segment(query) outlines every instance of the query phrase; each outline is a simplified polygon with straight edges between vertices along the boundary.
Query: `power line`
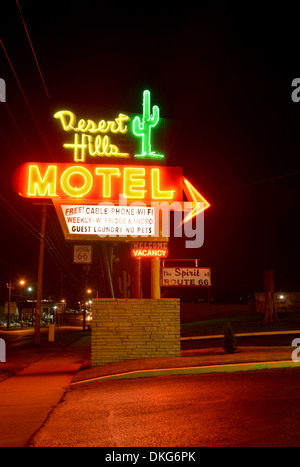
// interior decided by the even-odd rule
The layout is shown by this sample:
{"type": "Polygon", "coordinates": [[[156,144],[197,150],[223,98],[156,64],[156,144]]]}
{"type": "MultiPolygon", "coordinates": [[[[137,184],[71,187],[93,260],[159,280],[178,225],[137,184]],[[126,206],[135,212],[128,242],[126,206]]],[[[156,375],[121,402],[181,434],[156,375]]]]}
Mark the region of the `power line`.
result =
{"type": "MultiPolygon", "coordinates": [[[[34,220],[29,222],[27,218],[22,215],[4,196],[0,194],[0,205],[9,212],[10,215],[14,218],[40,242],[41,234],[39,228],[39,224],[36,219],[32,216],[31,212],[25,208],[27,210],[27,214],[34,220]],[[33,225],[33,221],[37,225],[36,229],[33,225]]],[[[76,282],[78,285],[82,285],[82,281],[80,277],[76,275],[72,269],[69,266],[63,259],[61,254],[53,242],[49,234],[47,232],[44,238],[45,242],[45,246],[52,259],[57,266],[64,269],[67,274],[67,277],[70,283],[76,282]]],[[[4,183],[8,183],[2,173],[0,175],[3,179],[4,183]]],[[[22,208],[22,212],[25,210],[22,208]]]]}
{"type": "Polygon", "coordinates": [[[26,218],[23,217],[20,212],[15,209],[0,193],[0,204],[20,223],[33,235],[39,240],[40,238],[40,232],[36,229],[28,222],[26,218]]]}
{"type": "MultiPolygon", "coordinates": [[[[70,268],[67,264],[62,258],[59,252],[47,233],[44,238],[45,240],[45,245],[49,253],[57,265],[63,267],[68,274],[68,275],[73,277],[73,280],[80,284],[83,282],[70,268]]],[[[29,223],[26,218],[24,218],[0,193],[0,205],[6,209],[11,215],[13,217],[26,229],[37,239],[40,240],[41,236],[40,232],[29,223]]]]}
{"type": "MultiPolygon", "coordinates": [[[[13,147],[2,131],[1,129],[0,131],[0,135],[1,135],[3,139],[6,143],[10,150],[16,157],[21,164],[22,162],[22,161],[19,156],[19,155],[13,147]]],[[[7,180],[3,177],[5,181],[7,180]]]]}
{"type": "MultiPolygon", "coordinates": [[[[30,148],[26,139],[16,120],[13,115],[8,106],[6,102],[4,102],[4,104],[8,112],[16,127],[20,134],[28,149],[32,152],[31,148],[30,148]]],[[[3,132],[1,131],[2,136],[10,146],[6,137],[5,139],[3,132]]]]}
{"type": "Polygon", "coordinates": [[[32,52],[34,56],[35,61],[40,75],[44,88],[48,98],[49,98],[49,94],[43,77],[38,61],[29,35],[26,25],[26,24],[24,19],[19,5],[18,0],[16,0],[17,5],[20,13],[21,17],[25,30],[27,36],[31,47],[32,52]]]}
{"type": "Polygon", "coordinates": [[[299,170],[298,172],[295,172],[279,176],[275,177],[267,178],[268,179],[263,179],[247,183],[237,185],[219,189],[207,192],[206,194],[210,194],[219,192],[231,190],[240,188],[248,186],[256,185],[257,184],[269,182],[288,177],[293,176],[300,174],[299,170]]]}
{"type": "Polygon", "coordinates": [[[2,41],[2,39],[0,39],[0,43],[2,47],[6,57],[12,70],[19,87],[24,98],[26,103],[39,131],[40,135],[42,138],[51,156],[53,161],[54,161],[54,157],[53,156],[50,148],[48,142],[44,136],[42,131],[30,104],[23,89],[15,71],[11,61],[6,50],[2,41]]]}

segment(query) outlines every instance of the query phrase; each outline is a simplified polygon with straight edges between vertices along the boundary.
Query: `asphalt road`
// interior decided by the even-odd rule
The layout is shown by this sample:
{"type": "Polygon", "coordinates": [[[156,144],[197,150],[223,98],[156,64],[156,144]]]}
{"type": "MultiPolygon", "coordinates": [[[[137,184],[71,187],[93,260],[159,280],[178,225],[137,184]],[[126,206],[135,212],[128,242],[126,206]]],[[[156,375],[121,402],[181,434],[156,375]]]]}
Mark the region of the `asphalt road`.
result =
{"type": "MultiPolygon", "coordinates": [[[[33,344],[34,340],[34,335],[35,331],[33,327],[29,327],[24,329],[20,328],[12,329],[8,331],[4,330],[0,330],[0,338],[4,339],[6,343],[7,349],[17,349],[20,347],[26,346],[28,344],[33,344]]],[[[76,331],[80,331],[81,329],[80,327],[70,326],[62,326],[56,329],[56,338],[63,333],[70,333],[76,331]]],[[[49,327],[40,327],[40,338],[46,340],[48,339],[49,327]]]]}
{"type": "Polygon", "coordinates": [[[300,398],[299,387],[300,369],[291,369],[256,371],[242,373],[187,376],[173,376],[92,383],[79,385],[68,390],[63,400],[51,414],[45,425],[37,434],[33,441],[34,446],[166,447],[273,446],[300,447],[300,398]]]}
{"type": "MultiPolygon", "coordinates": [[[[0,330],[0,338],[4,339],[6,343],[6,346],[12,348],[16,348],[27,344],[33,342],[34,337],[34,328],[28,328],[22,329],[18,328],[18,329],[6,331],[4,330],[0,330]]],[[[41,335],[45,334],[46,332],[46,327],[45,329],[41,328],[41,335]]]]}

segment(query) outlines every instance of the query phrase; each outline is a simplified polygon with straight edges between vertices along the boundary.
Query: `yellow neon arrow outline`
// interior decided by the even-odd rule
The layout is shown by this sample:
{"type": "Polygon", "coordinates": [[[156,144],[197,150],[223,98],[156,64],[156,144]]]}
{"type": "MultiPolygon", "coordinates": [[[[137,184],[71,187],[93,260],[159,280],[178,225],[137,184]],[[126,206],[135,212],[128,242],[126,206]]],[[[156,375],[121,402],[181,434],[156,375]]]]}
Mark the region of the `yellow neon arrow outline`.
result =
{"type": "Polygon", "coordinates": [[[183,187],[185,194],[189,201],[193,202],[193,207],[190,213],[183,219],[182,223],[184,223],[188,221],[209,207],[211,206],[208,202],[195,188],[185,177],[183,180],[183,187]]]}

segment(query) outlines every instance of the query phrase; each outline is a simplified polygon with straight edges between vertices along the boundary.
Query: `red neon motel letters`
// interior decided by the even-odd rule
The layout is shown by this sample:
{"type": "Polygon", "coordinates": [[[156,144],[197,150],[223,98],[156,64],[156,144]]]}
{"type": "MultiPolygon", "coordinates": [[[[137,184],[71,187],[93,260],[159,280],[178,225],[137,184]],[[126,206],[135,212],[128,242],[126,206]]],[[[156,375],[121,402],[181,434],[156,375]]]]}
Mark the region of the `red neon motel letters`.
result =
{"type": "Polygon", "coordinates": [[[27,163],[20,166],[13,175],[13,185],[16,192],[20,195],[27,198],[58,199],[78,199],[111,201],[119,200],[120,195],[129,201],[182,201],[182,171],[180,167],[123,165],[71,164],[59,163],[27,163]]]}

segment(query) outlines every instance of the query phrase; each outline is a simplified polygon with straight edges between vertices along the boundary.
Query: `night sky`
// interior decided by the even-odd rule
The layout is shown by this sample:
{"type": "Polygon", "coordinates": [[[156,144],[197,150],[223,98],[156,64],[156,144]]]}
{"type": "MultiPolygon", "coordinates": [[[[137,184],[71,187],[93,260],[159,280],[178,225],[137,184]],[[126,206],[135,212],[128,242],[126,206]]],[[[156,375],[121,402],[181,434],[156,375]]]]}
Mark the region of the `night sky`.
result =
{"type": "MultiPolygon", "coordinates": [[[[276,291],[299,291],[299,184],[300,104],[292,101],[292,80],[300,76],[298,11],[294,7],[274,5],[263,10],[259,3],[242,3],[240,7],[216,2],[191,2],[191,7],[161,1],[162,6],[140,2],[136,8],[132,2],[112,3],[94,1],[77,3],[69,1],[36,2],[19,0],[19,4],[44,81],[44,85],[33,55],[17,2],[10,0],[1,5],[0,77],[6,81],[6,105],[0,102],[0,214],[1,218],[0,299],[3,303],[7,294],[6,281],[25,277],[34,284],[37,272],[41,207],[16,195],[11,186],[11,175],[19,165],[26,162],[71,162],[70,154],[62,146],[64,136],[52,114],[66,107],[82,117],[99,119],[103,115],[136,114],[141,112],[143,89],[151,90],[152,104],[159,105],[164,123],[161,136],[168,165],[182,167],[184,176],[205,196],[212,206],[205,212],[205,241],[200,249],[185,249],[182,242],[170,241],[170,258],[200,258],[200,265],[212,267],[212,284],[211,297],[220,300],[247,298],[256,291],[264,291],[263,271],[274,268],[276,291]],[[22,94],[16,75],[26,97],[22,94]]],[[[73,265],[73,246],[65,241],[53,207],[48,207],[45,260],[44,296],[60,299],[64,296],[69,300],[81,299],[84,275],[82,266],[73,265]]],[[[101,265],[96,257],[90,276],[91,285],[101,293],[101,265]]],[[[128,264],[129,253],[120,249],[120,264],[128,264]]]]}

